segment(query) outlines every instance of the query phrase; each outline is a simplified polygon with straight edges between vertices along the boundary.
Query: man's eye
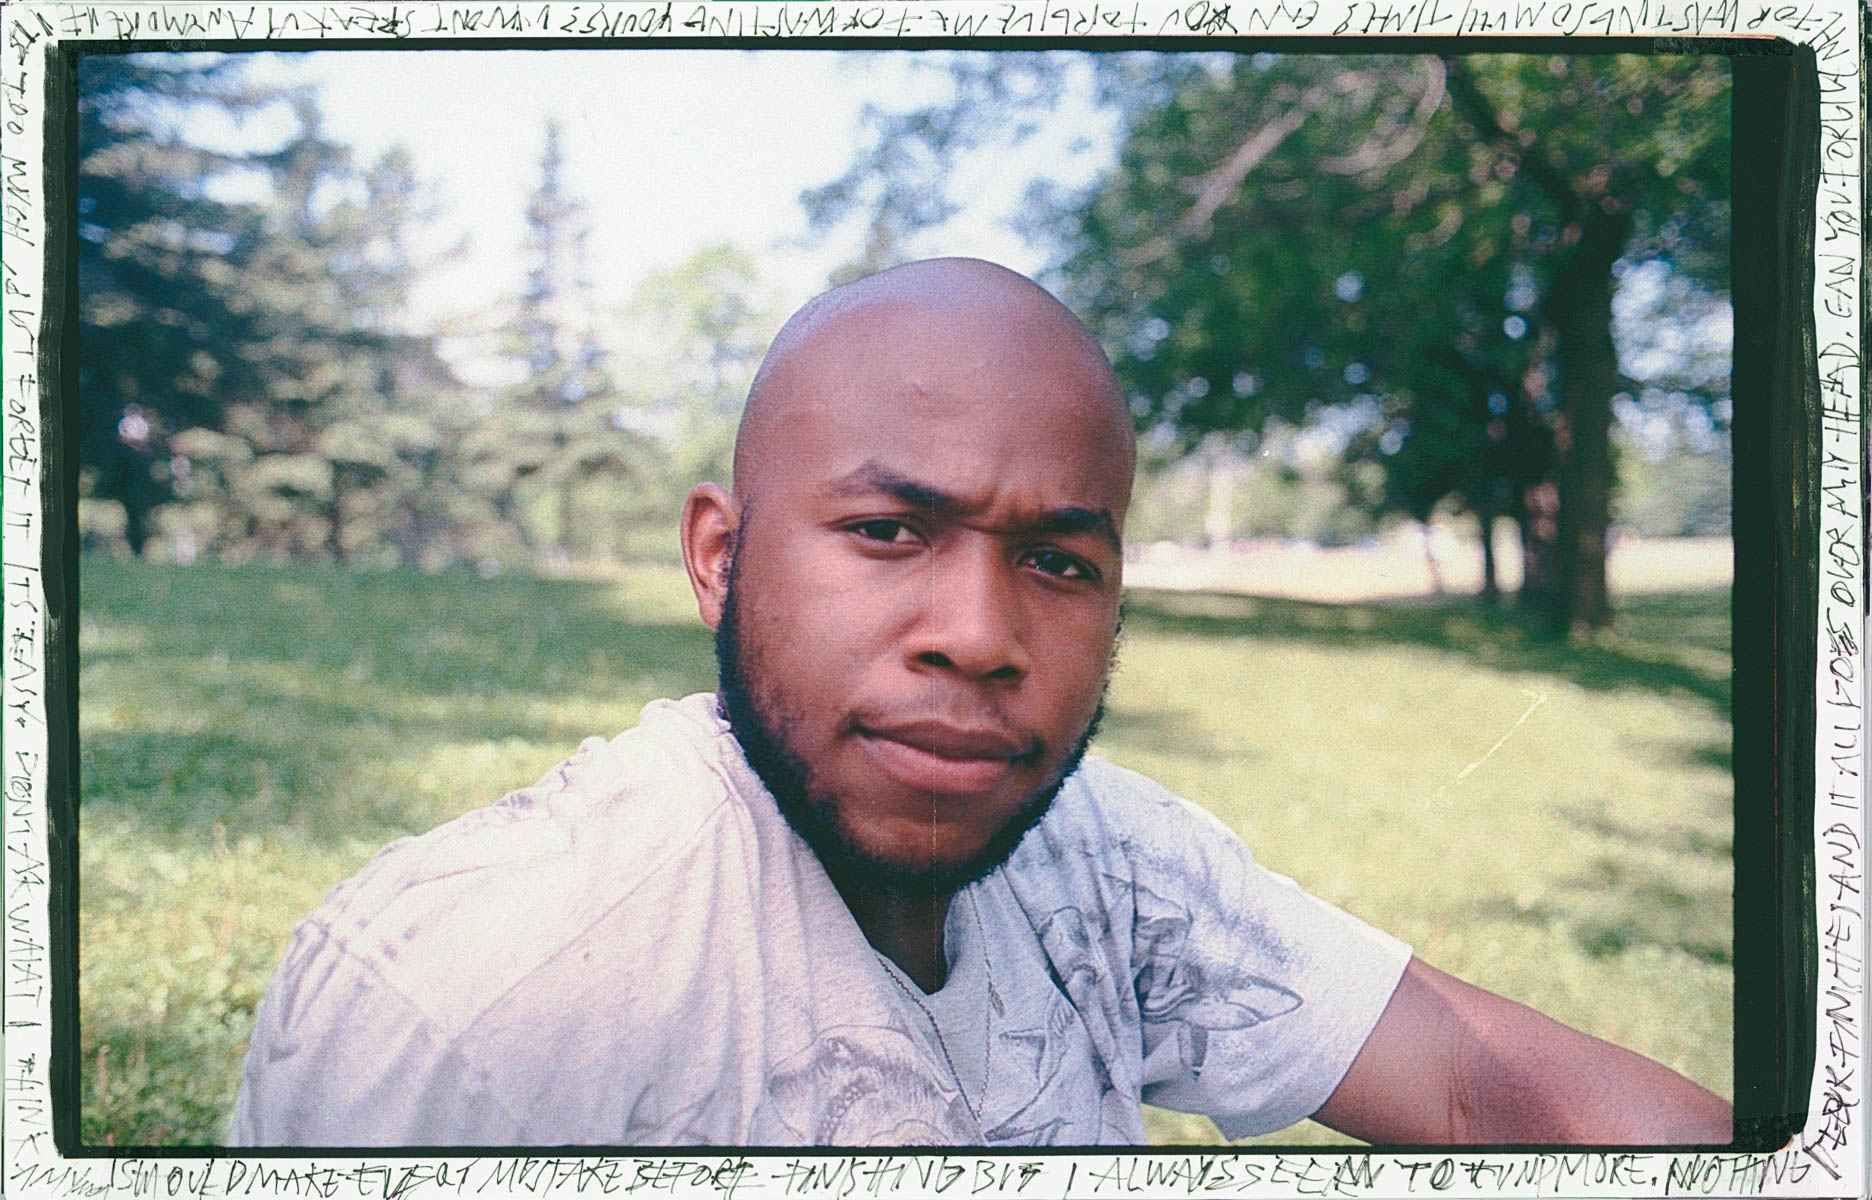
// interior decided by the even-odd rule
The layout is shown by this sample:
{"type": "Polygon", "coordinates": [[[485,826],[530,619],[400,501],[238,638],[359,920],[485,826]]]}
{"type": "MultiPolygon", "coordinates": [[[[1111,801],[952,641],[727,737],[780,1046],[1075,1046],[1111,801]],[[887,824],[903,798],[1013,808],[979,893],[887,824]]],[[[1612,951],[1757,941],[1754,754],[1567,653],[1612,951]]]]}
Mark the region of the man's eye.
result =
{"type": "Polygon", "coordinates": [[[1058,550],[1042,549],[1030,553],[1027,557],[1028,562],[1043,573],[1063,580],[1091,580],[1097,577],[1092,568],[1074,556],[1058,550]]]}
{"type": "Polygon", "coordinates": [[[853,532],[866,540],[880,543],[901,545],[910,543],[914,536],[908,525],[901,521],[889,519],[875,519],[861,522],[848,527],[853,532]]]}

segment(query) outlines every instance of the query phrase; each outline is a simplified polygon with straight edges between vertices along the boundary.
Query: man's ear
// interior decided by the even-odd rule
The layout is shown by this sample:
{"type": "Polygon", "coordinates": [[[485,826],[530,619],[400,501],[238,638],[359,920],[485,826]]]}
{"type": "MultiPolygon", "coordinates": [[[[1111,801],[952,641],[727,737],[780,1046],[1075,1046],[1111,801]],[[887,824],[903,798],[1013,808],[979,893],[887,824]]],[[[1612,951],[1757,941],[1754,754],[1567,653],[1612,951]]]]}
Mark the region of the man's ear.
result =
{"type": "Polygon", "coordinates": [[[696,597],[701,618],[711,630],[719,626],[727,593],[729,573],[739,521],[739,507],[734,496],[718,484],[702,483],[693,488],[687,498],[681,522],[681,541],[686,570],[696,597]]]}

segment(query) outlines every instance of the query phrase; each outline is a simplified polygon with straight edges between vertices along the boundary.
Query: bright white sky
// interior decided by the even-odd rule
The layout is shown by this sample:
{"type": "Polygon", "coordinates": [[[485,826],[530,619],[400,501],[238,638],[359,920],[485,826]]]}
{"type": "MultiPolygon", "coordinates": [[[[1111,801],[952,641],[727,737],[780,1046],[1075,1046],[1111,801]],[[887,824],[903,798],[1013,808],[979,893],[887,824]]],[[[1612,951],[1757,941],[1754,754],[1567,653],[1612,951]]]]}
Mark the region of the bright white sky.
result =
{"type": "MultiPolygon", "coordinates": [[[[729,241],[752,253],[766,285],[788,310],[824,287],[827,273],[857,249],[856,231],[823,247],[802,245],[807,229],[799,193],[837,178],[850,163],[864,103],[895,107],[942,95],[947,85],[931,54],[806,51],[636,50],[337,52],[259,55],[251,68],[260,80],[317,84],[328,135],[354,147],[360,166],[401,143],[440,203],[432,244],[448,245],[467,235],[470,251],[456,268],[437,275],[418,297],[419,315],[488,326],[523,284],[523,209],[538,180],[544,127],[550,117],[562,124],[568,189],[586,208],[591,227],[589,275],[600,308],[621,307],[647,273],[676,265],[703,247],[729,241]]],[[[1030,273],[1043,264],[1005,224],[1030,180],[1043,174],[1067,183],[1088,180],[1105,144],[1089,106],[1079,105],[1021,150],[1017,163],[981,163],[958,191],[971,199],[965,216],[920,250],[987,257],[1030,273]]]]}

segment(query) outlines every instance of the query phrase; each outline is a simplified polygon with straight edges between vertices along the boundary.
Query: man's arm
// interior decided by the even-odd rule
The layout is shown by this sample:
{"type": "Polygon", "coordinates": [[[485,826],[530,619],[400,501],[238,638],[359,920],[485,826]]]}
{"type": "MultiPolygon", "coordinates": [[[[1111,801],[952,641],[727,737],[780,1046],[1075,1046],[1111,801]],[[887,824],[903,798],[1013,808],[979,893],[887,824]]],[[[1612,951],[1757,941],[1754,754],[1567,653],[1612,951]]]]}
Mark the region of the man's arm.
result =
{"type": "Polygon", "coordinates": [[[1732,1107],[1712,1093],[1650,1059],[1579,1032],[1526,1007],[1458,980],[1413,957],[1376,1027],[1316,1119],[1347,1134],[1379,1144],[1641,1144],[1664,1145],[1727,1144],[1732,1138],[1732,1107]]]}

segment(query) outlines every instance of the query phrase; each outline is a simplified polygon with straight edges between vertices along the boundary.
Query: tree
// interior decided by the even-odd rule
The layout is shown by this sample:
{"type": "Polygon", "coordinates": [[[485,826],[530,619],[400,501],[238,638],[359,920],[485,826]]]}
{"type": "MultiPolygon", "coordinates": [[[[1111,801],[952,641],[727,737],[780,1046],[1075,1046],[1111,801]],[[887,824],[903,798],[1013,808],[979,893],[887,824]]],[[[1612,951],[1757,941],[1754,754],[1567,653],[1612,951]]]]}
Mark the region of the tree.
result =
{"type": "Polygon", "coordinates": [[[441,460],[436,401],[459,393],[429,334],[405,328],[405,310],[416,271],[406,240],[408,227],[422,217],[421,190],[406,154],[394,150],[360,175],[347,148],[325,137],[315,97],[301,92],[288,98],[298,128],[276,148],[255,157],[271,175],[254,252],[238,277],[238,296],[256,315],[252,335],[233,349],[253,366],[254,384],[223,396],[223,420],[214,437],[193,431],[177,454],[181,463],[205,455],[215,487],[191,488],[209,545],[222,555],[319,556],[344,564],[363,555],[381,561],[410,561],[412,510],[433,494],[441,460]]]}
{"type": "Polygon", "coordinates": [[[353,181],[348,150],[323,135],[319,110],[309,94],[289,98],[298,129],[276,149],[260,157],[272,174],[262,239],[242,281],[244,298],[260,315],[255,336],[239,349],[261,374],[261,386],[230,398],[229,428],[247,441],[253,456],[232,480],[234,528],[222,530],[223,542],[248,544],[278,559],[321,552],[344,562],[346,499],[366,465],[369,448],[351,425],[377,407],[375,359],[380,348],[352,288],[364,233],[354,202],[344,194],[353,181]]]}
{"type": "Polygon", "coordinates": [[[539,540],[523,504],[531,498],[552,511],[547,545],[553,558],[565,562],[575,554],[580,492],[595,480],[618,479],[631,471],[635,439],[613,419],[619,397],[597,337],[589,283],[582,273],[589,233],[581,206],[566,190],[561,129],[556,121],[547,122],[538,181],[525,211],[528,262],[525,287],[508,332],[509,353],[524,365],[524,378],[500,400],[501,418],[476,432],[470,449],[476,479],[502,519],[518,532],[523,548],[534,549],[539,540]]]}
{"type": "Polygon", "coordinates": [[[728,480],[736,427],[752,376],[781,319],[776,300],[762,288],[754,258],[733,244],[706,246],[671,268],[650,273],[640,284],[624,312],[618,358],[620,373],[631,381],[631,391],[616,411],[614,420],[657,449],[639,460],[629,496],[617,496],[613,508],[624,552],[668,557],[677,550],[674,534],[687,492],[700,479],[728,480]]]}
{"type": "Polygon", "coordinates": [[[1544,275],[1540,313],[1551,334],[1557,398],[1554,416],[1557,505],[1555,574],[1545,604],[1555,623],[1578,630],[1603,626],[1610,618],[1604,564],[1615,479],[1611,436],[1614,398],[1625,386],[1613,337],[1614,275],[1621,262],[1666,259],[1683,271],[1725,281],[1728,250],[1728,71],[1724,59],[1616,57],[1602,60],[1515,56],[1453,62],[1449,81],[1454,110],[1516,181],[1516,211],[1535,232],[1524,256],[1544,275]],[[1559,120],[1555,111],[1579,113],[1585,120],[1559,120]]]}
{"type": "Polygon", "coordinates": [[[79,464],[86,493],[122,505],[125,537],[133,554],[144,554],[157,508],[175,498],[178,481],[167,450],[168,437],[184,428],[219,428],[225,394],[257,383],[253,364],[229,351],[252,337],[258,314],[240,302],[236,281],[259,241],[261,219],[255,204],[218,197],[212,181],[249,167],[243,156],[206,150],[181,136],[179,114],[194,105],[236,116],[254,109],[263,99],[244,87],[233,65],[141,55],[84,57],[78,110],[77,233],[80,294],[78,392],[79,464]]]}
{"type": "Polygon", "coordinates": [[[925,59],[944,62],[952,91],[947,101],[903,112],[866,104],[859,121],[870,133],[841,177],[801,196],[811,228],[822,234],[851,219],[864,222],[864,241],[857,256],[833,273],[832,283],[843,283],[905,261],[917,236],[957,215],[961,205],[950,195],[953,170],[960,157],[982,145],[1004,137],[1023,141],[1037,129],[1037,119],[1055,107],[1067,91],[1067,69],[1062,57],[1036,53],[1001,53],[925,59]]]}
{"type": "MultiPolygon", "coordinates": [[[[1478,183],[1466,178],[1467,149],[1459,140],[1430,137],[1445,99],[1445,70],[1438,59],[1315,60],[1259,56],[1225,62],[1185,61],[1173,77],[1145,59],[1128,65],[1155,78],[1125,81],[1123,92],[1150,96],[1126,116],[1118,166],[1091,189],[1066,227],[1063,288],[1109,339],[1143,422],[1168,424],[1190,439],[1215,430],[1318,421],[1325,412],[1352,428],[1349,456],[1382,467],[1383,487],[1350,492],[1371,507],[1425,520],[1444,498],[1455,496],[1488,528],[1516,493],[1517,476],[1540,462],[1540,441],[1503,406],[1527,364],[1527,343],[1502,334],[1515,284],[1504,230],[1465,217],[1478,183]],[[1358,237],[1321,237],[1323,223],[1358,230],[1358,237]],[[1408,160],[1416,167],[1395,184],[1388,177],[1408,160]]],[[[1492,544],[1484,538],[1484,592],[1493,592],[1492,544]]],[[[1483,179],[1481,203],[1494,202],[1501,182],[1483,179]]]]}
{"type": "Polygon", "coordinates": [[[331,273],[340,283],[350,306],[352,371],[322,415],[313,450],[330,464],[332,488],[326,511],[328,553],[339,562],[367,552],[407,565],[436,565],[456,555],[448,495],[453,489],[456,463],[451,428],[466,405],[467,392],[437,352],[435,331],[412,328],[408,316],[415,280],[455,251],[420,257],[409,245],[410,229],[433,218],[433,210],[407,152],[395,146],[368,168],[328,216],[334,251],[331,273]]]}
{"type": "MultiPolygon", "coordinates": [[[[1622,385],[1611,329],[1612,272],[1619,263],[1660,257],[1717,285],[1727,252],[1727,79],[1721,59],[1527,57],[1321,59],[1260,55],[1108,55],[1097,59],[1098,95],[1119,123],[1117,163],[1082,193],[1035,192],[1026,224],[1053,245],[1059,287],[1108,343],[1141,427],[1167,426],[1192,445],[1206,432],[1315,420],[1326,410],[1364,412],[1369,436],[1350,445],[1385,470],[1376,503],[1419,516],[1453,496],[1487,522],[1504,507],[1519,519],[1530,584],[1523,594],[1556,629],[1591,629],[1609,620],[1603,564],[1611,487],[1610,400],[1622,385]]],[[[954,159],[1053,103],[1057,87],[986,85],[983,76],[1059,78],[1060,59],[1019,55],[958,66],[954,99],[934,112],[879,119],[848,176],[807,199],[819,214],[936,189],[954,159]],[[863,181],[874,172],[898,172],[895,185],[865,193],[863,181]],[[921,155],[894,145],[915,139],[921,155]]],[[[924,196],[871,223],[891,236],[869,251],[893,251],[936,203],[924,196]]]]}
{"type": "Polygon", "coordinates": [[[129,548],[142,555],[162,513],[179,554],[355,557],[410,561],[414,510],[429,498],[443,457],[435,423],[441,400],[459,392],[429,333],[405,327],[409,287],[418,269],[405,242],[408,227],[425,216],[409,158],[395,151],[360,176],[347,149],[324,135],[314,93],[247,88],[231,61],[142,55],[86,62],[81,153],[81,411],[89,493],[122,504],[129,548]],[[182,136],[210,114],[239,115],[270,107],[291,118],[291,131],[272,144],[212,151],[182,136]]]}

